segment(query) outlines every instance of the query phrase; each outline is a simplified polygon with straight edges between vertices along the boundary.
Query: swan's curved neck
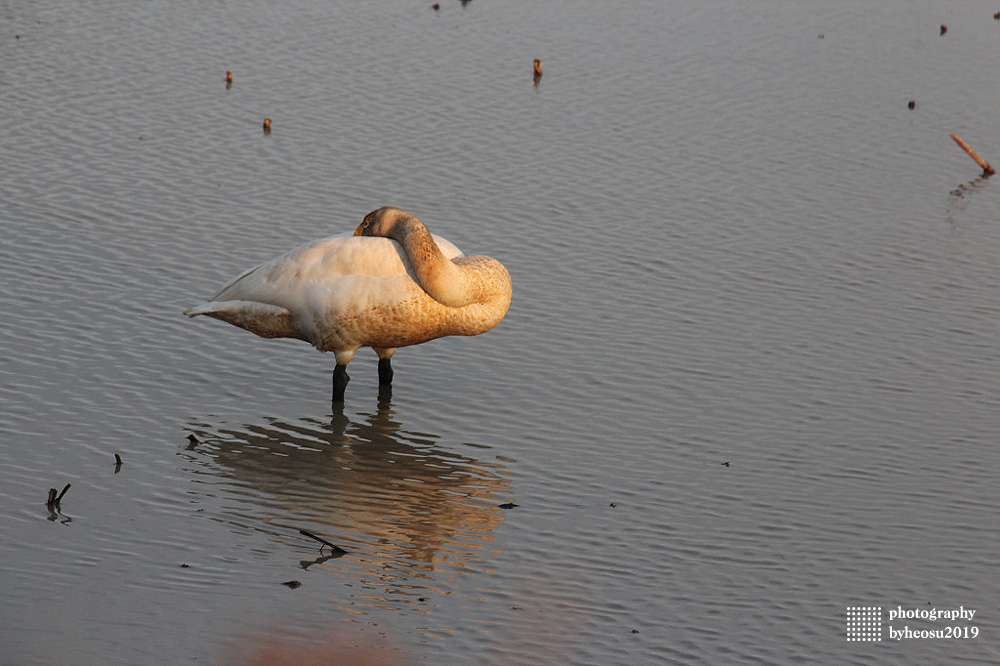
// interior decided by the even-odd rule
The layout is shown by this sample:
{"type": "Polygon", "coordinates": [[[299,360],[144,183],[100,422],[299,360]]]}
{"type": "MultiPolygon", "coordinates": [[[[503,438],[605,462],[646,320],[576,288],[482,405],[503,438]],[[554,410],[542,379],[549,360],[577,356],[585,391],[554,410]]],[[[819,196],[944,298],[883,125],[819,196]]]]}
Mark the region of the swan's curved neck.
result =
{"type": "Polygon", "coordinates": [[[475,296],[466,279],[465,271],[461,267],[445,257],[425,225],[416,217],[408,216],[396,222],[389,236],[402,245],[416,273],[417,280],[421,286],[433,299],[446,306],[453,307],[463,307],[473,302],[475,296]]]}

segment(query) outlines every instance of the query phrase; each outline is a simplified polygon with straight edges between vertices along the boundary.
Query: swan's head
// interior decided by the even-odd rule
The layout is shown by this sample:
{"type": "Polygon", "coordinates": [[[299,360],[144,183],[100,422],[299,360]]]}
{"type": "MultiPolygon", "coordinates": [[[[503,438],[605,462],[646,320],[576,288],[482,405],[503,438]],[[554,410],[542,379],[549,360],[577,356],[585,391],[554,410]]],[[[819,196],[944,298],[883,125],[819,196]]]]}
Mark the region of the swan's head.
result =
{"type": "Polygon", "coordinates": [[[392,207],[382,207],[366,215],[363,221],[354,232],[354,236],[375,236],[393,238],[395,230],[400,223],[415,220],[413,216],[399,209],[392,207]]]}

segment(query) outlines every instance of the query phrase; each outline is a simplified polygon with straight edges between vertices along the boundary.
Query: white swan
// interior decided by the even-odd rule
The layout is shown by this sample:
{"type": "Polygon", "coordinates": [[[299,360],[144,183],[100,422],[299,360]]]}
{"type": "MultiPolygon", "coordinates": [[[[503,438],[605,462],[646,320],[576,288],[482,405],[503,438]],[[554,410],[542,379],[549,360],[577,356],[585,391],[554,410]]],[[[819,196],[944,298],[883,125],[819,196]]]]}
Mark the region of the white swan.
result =
{"type": "Polygon", "coordinates": [[[498,260],[483,256],[466,257],[451,242],[431,234],[418,218],[396,208],[384,207],[369,213],[351,236],[336,236],[311,242],[249,270],[228,283],[211,301],[184,312],[190,317],[207,314],[266,338],[285,337],[305,340],[321,351],[333,351],[337,359],[333,377],[333,401],[342,403],[349,378],[345,368],[360,347],[373,347],[379,358],[379,388],[389,389],[392,379],[391,358],[395,349],[450,335],[477,335],[490,330],[503,319],[511,303],[512,285],[508,271],[498,260]]]}

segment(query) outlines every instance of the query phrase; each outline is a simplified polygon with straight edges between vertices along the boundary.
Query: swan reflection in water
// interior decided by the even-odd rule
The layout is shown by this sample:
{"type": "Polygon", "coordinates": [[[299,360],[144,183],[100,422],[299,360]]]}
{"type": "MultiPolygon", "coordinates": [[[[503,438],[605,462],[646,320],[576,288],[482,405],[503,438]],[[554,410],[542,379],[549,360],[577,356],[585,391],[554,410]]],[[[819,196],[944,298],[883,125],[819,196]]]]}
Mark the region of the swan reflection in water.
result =
{"type": "MultiPolygon", "coordinates": [[[[354,421],[340,412],[329,423],[310,418],[287,422],[271,419],[238,427],[191,422],[188,429],[196,437],[183,453],[195,466],[196,482],[207,486],[202,493],[207,499],[224,495],[223,519],[242,529],[250,527],[276,537],[293,552],[317,554],[316,558],[301,562],[303,568],[319,563],[337,575],[390,582],[394,601],[408,601],[398,595],[420,596],[420,590],[449,584],[455,574],[477,574],[491,557],[490,542],[505,513],[498,505],[511,499],[508,475],[500,459],[482,460],[437,445],[439,436],[404,430],[384,402],[376,412],[354,421]],[[319,544],[299,535],[299,529],[306,529],[344,548],[349,555],[332,563],[330,549],[317,553],[319,544]],[[405,578],[421,579],[407,586],[405,578]]],[[[485,454],[489,446],[474,449],[485,454]]]]}

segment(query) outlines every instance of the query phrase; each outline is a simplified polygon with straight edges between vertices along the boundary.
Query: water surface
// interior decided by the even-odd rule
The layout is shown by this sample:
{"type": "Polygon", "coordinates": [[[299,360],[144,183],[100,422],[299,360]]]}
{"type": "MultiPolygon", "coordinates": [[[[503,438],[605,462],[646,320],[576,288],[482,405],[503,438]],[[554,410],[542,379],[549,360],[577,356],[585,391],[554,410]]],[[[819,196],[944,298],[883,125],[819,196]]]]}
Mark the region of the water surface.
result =
{"type": "Polygon", "coordinates": [[[0,242],[0,404],[4,663],[222,663],[273,648],[383,657],[396,663],[468,664],[761,663],[906,661],[993,663],[1000,657],[996,576],[1000,279],[1000,193],[947,136],[956,132],[997,163],[996,8],[987,3],[668,4],[549,2],[342,3],[293,2],[2,4],[0,242]],[[491,254],[510,268],[516,291],[508,319],[484,337],[442,340],[398,352],[393,399],[379,401],[374,353],[358,353],[344,411],[329,407],[331,360],[297,341],[263,340],[223,324],[180,315],[242,270],[306,240],[352,230],[365,213],[384,204],[407,209],[470,254],[491,254]],[[978,639],[848,642],[844,626],[846,606],[975,608],[978,639]],[[49,488],[72,484],[56,511],[44,506],[49,488]],[[313,532],[348,551],[340,557],[299,532],[313,532]],[[545,75],[532,81],[532,59],[541,58],[545,75]]]}

